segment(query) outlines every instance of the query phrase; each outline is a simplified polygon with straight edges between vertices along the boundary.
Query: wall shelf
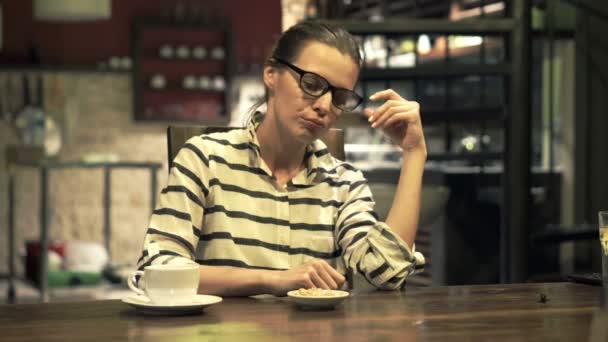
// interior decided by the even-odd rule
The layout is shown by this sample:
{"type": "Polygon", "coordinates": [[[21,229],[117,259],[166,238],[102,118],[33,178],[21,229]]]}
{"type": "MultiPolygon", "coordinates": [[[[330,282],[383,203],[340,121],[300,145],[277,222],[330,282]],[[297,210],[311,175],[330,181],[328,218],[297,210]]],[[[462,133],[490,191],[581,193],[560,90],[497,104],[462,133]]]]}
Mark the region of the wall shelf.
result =
{"type": "Polygon", "coordinates": [[[226,124],[229,119],[229,94],[232,72],[232,43],[231,32],[227,23],[187,23],[141,18],[133,21],[132,32],[132,44],[134,63],[133,73],[135,121],[148,121],[183,122],[211,124],[226,124]],[[204,58],[195,58],[191,55],[196,48],[205,48],[204,58]],[[208,84],[202,86],[201,77],[208,77],[208,84]],[[214,85],[214,80],[221,77],[220,86],[214,85]],[[191,78],[189,86],[184,85],[186,78],[191,78]]]}
{"type": "Polygon", "coordinates": [[[457,64],[453,63],[448,65],[444,64],[430,65],[420,65],[410,68],[364,68],[361,73],[361,80],[394,80],[416,78],[422,77],[427,78],[437,77],[441,78],[474,75],[486,76],[487,75],[505,75],[510,73],[511,69],[509,64],[503,63],[492,65],[475,65],[457,64]]]}
{"type": "Polygon", "coordinates": [[[72,73],[107,73],[130,74],[132,70],[120,69],[112,69],[108,67],[102,67],[91,65],[62,65],[64,64],[57,65],[47,64],[43,65],[35,64],[0,64],[0,72],[49,72],[72,73]]]}

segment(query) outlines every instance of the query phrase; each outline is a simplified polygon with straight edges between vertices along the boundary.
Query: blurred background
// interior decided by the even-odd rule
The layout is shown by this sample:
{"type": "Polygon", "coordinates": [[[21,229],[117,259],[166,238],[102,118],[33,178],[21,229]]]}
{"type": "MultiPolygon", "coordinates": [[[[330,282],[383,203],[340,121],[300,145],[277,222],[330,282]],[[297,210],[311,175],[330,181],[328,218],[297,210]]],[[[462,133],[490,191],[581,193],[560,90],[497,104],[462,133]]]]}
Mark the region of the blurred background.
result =
{"type": "MultiPolygon", "coordinates": [[[[303,19],[317,18],[342,24],[360,40],[366,61],[356,90],[366,97],[379,89],[393,88],[406,98],[420,102],[429,154],[424,181],[421,221],[416,246],[428,258],[425,272],[412,278],[408,284],[423,286],[545,281],[563,281],[569,274],[601,271],[596,211],[608,208],[608,159],[606,155],[608,47],[608,3],[602,0],[263,0],[254,2],[242,0],[0,0],[0,276],[0,288],[7,301],[66,300],[83,297],[106,298],[119,295],[126,275],[134,269],[153,205],[167,178],[167,125],[242,125],[249,107],[263,95],[261,68],[274,40],[287,28],[303,19]]],[[[347,160],[364,171],[370,182],[380,216],[385,216],[390,207],[401,164],[401,153],[382,134],[372,130],[359,112],[343,114],[336,126],[345,130],[347,160]]]]}

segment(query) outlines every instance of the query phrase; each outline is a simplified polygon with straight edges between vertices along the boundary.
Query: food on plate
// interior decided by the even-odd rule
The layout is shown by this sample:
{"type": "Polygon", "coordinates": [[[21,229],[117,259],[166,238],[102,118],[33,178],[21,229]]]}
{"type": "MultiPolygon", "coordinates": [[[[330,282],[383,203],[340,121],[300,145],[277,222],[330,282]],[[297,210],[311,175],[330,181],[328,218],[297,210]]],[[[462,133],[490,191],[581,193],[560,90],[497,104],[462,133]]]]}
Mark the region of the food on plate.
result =
{"type": "Polygon", "coordinates": [[[342,292],[337,292],[332,290],[328,290],[319,288],[311,288],[309,289],[301,288],[297,290],[295,294],[300,296],[319,297],[331,297],[340,296],[342,292]]]}

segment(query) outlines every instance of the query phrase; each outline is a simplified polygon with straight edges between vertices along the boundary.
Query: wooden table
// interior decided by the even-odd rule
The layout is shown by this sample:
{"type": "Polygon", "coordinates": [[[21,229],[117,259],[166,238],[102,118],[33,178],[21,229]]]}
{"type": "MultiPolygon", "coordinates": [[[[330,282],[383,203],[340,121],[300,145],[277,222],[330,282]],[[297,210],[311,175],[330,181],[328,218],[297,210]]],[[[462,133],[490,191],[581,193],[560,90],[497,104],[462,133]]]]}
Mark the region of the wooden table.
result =
{"type": "MultiPolygon", "coordinates": [[[[408,288],[404,291],[355,293],[333,311],[302,311],[291,304],[287,298],[256,299],[250,298],[226,298],[222,303],[209,307],[200,315],[169,317],[142,316],[121,301],[115,300],[72,303],[19,304],[0,306],[0,341],[63,341],[67,340],[88,341],[146,341],[169,340],[173,342],[186,341],[284,341],[451,341],[589,341],[592,319],[600,313],[599,307],[601,288],[578,284],[562,283],[528,284],[408,288]],[[546,302],[540,300],[541,294],[546,295],[546,302]]],[[[608,321],[602,324],[608,328],[608,321]]]]}

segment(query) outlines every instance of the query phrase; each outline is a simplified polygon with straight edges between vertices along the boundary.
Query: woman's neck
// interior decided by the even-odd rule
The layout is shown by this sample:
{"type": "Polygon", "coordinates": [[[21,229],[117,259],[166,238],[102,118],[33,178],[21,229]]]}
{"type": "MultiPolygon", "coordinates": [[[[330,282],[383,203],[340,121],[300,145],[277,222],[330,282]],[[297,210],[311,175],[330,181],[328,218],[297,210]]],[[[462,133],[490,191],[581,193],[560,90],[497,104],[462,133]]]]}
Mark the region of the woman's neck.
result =
{"type": "Polygon", "coordinates": [[[267,115],[257,129],[257,135],[260,146],[261,157],[276,177],[279,174],[287,176],[288,180],[292,178],[303,168],[304,162],[304,155],[306,150],[306,146],[297,141],[286,132],[278,127],[277,123],[273,115],[267,115]]]}

